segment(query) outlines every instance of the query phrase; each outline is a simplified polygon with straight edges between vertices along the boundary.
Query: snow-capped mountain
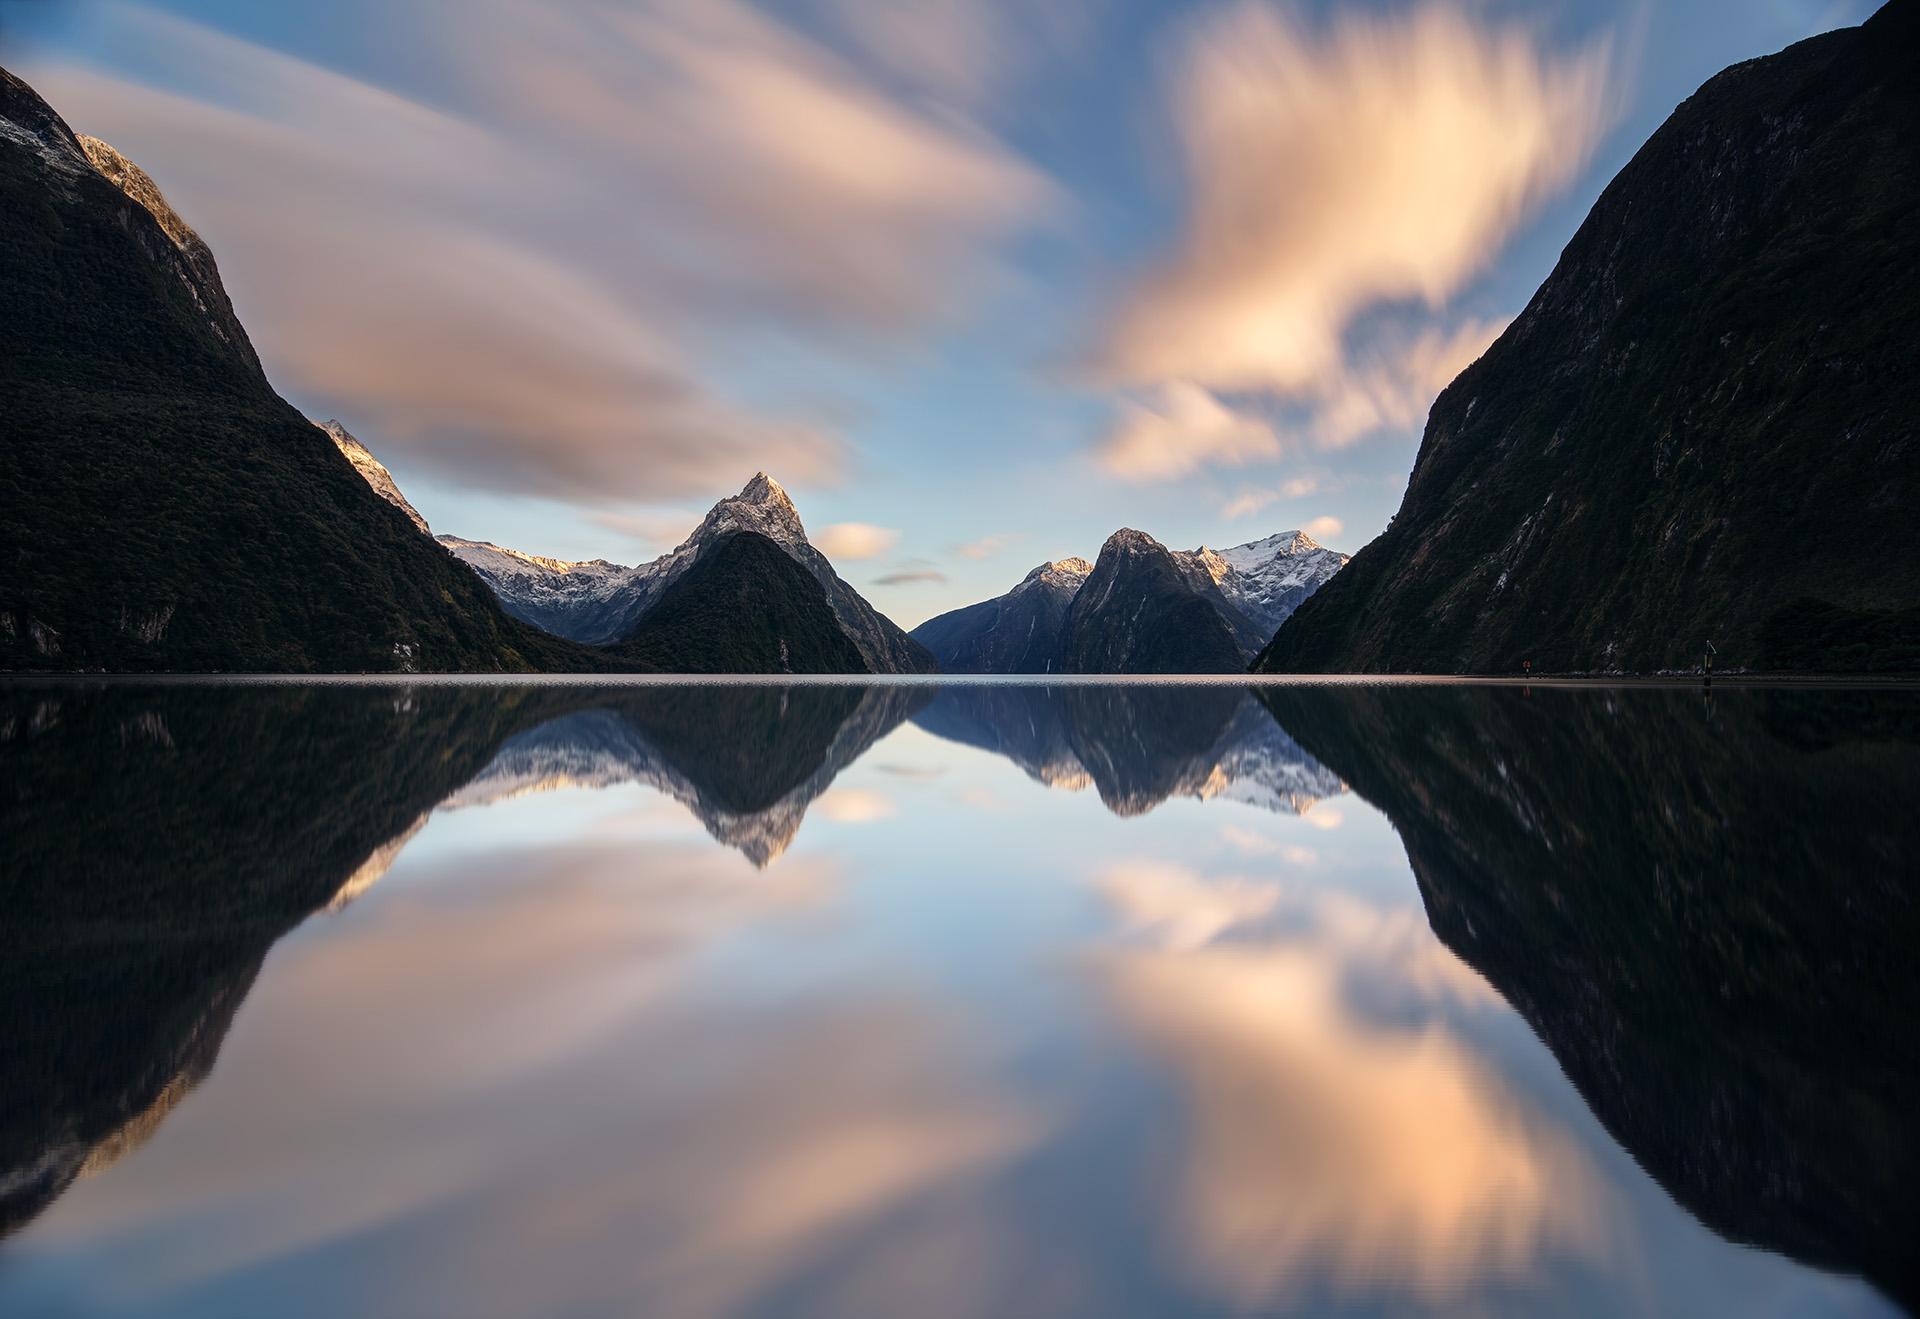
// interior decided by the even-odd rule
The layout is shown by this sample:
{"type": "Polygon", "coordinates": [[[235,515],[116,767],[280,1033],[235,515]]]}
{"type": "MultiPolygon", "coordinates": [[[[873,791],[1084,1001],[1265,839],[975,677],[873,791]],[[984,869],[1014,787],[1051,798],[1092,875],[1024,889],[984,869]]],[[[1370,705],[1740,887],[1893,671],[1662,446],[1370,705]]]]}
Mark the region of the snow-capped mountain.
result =
{"type": "Polygon", "coordinates": [[[553,559],[452,536],[439,536],[440,543],[469,565],[492,588],[509,614],[562,636],[589,644],[608,645],[630,637],[652,605],[718,541],[739,532],[757,533],[778,545],[821,584],[837,624],[859,651],[868,668],[875,673],[932,671],[932,656],[877,611],[835,572],[829,560],[809,543],[796,507],[779,483],[761,471],[738,494],[717,502],[690,536],[671,552],[646,564],[630,567],[599,560],[580,562],[553,559]]]}
{"type": "Polygon", "coordinates": [[[1194,586],[1203,593],[1217,592],[1227,607],[1222,612],[1241,647],[1250,657],[1263,648],[1294,610],[1347,563],[1350,557],[1322,547],[1301,530],[1291,530],[1218,552],[1204,546],[1192,551],[1173,551],[1173,556],[1194,586]]]}
{"type": "Polygon", "coordinates": [[[507,613],[544,630],[588,644],[606,644],[632,629],[621,625],[629,598],[635,591],[650,599],[649,566],[629,567],[603,560],[569,561],[524,553],[492,544],[443,534],[436,539],[474,571],[496,596],[507,613]]]}
{"type": "Polygon", "coordinates": [[[1007,594],[929,619],[910,634],[933,652],[945,672],[1015,673],[1156,671],[1167,663],[1209,671],[1239,668],[1257,653],[1292,612],[1346,564],[1349,557],[1321,546],[1302,531],[1286,531],[1225,550],[1170,551],[1146,533],[1126,529],[1109,538],[1100,554],[1112,569],[1099,574],[1085,559],[1065,559],[1038,566],[1007,594]],[[1212,608],[1230,638],[1234,662],[1215,634],[1219,630],[1188,602],[1196,597],[1212,608]],[[1078,599],[1091,578],[1098,598],[1078,599]],[[1187,619],[1183,625],[1167,622],[1176,612],[1187,619]]]}
{"type": "Polygon", "coordinates": [[[381,497],[404,513],[421,533],[431,535],[429,525],[399,490],[389,470],[336,419],[318,425],[366,481],[381,497]]]}

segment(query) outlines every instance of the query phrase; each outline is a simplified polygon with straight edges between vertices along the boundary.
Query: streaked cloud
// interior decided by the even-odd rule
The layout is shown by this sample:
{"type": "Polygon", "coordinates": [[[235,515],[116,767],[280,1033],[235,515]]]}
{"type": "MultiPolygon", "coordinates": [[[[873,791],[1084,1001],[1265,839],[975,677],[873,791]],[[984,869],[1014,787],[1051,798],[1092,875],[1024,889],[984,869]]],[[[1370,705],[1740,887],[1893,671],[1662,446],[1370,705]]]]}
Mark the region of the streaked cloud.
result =
{"type": "Polygon", "coordinates": [[[1273,487],[1258,487],[1242,484],[1231,498],[1221,506],[1221,516],[1229,520],[1250,516],[1283,499],[1298,499],[1314,494],[1322,489],[1322,482],[1318,477],[1304,476],[1289,479],[1273,487]]]}
{"type": "Polygon", "coordinates": [[[793,27],[733,0],[606,7],[584,0],[529,6],[502,0],[415,0],[371,13],[372,33],[425,42],[435,70],[433,103],[132,3],[101,3],[102,25],[142,52],[138,79],[67,61],[27,71],[76,126],[109,140],[147,168],[211,244],[276,386],[380,440],[382,451],[448,482],[598,505],[703,495],[760,466],[798,485],[833,483],[848,467],[837,398],[742,387],[730,369],[745,345],[793,340],[815,355],[857,351],[848,336],[882,337],[893,353],[964,314],[972,292],[1004,276],[996,247],[1062,206],[1054,184],[983,129],[914,105],[793,27]]]}
{"type": "MultiPolygon", "coordinates": [[[[1605,43],[1554,52],[1526,27],[1498,25],[1462,5],[1438,2],[1384,16],[1343,11],[1318,28],[1264,4],[1239,3],[1194,25],[1176,64],[1171,110],[1189,189],[1181,239],[1122,301],[1094,363],[1096,377],[1132,389],[1204,390],[1212,409],[1201,427],[1171,425],[1164,409],[1130,410],[1095,451],[1112,469],[1141,480],[1176,477],[1202,466],[1235,466],[1300,450],[1340,448],[1384,430],[1417,428],[1435,396],[1503,327],[1480,319],[1443,327],[1434,319],[1496,256],[1521,222],[1583,170],[1614,112],[1605,43]],[[1261,398],[1288,404],[1278,431],[1248,415],[1261,398]]],[[[1229,504],[1237,517],[1261,506],[1244,497],[1229,504]]]]}
{"type": "Polygon", "coordinates": [[[874,585],[883,586],[898,586],[919,583],[945,583],[948,579],[944,573],[933,569],[911,569],[885,574],[872,579],[874,585]]]}
{"type": "Polygon", "coordinates": [[[664,552],[675,547],[685,540],[700,522],[701,514],[684,511],[652,512],[615,512],[601,511],[592,514],[590,520],[596,525],[629,537],[649,548],[664,552]]]}
{"type": "Polygon", "coordinates": [[[1178,379],[1149,392],[1141,399],[1122,401],[1117,419],[1096,449],[1096,460],[1111,473],[1127,481],[1142,482],[1181,476],[1204,465],[1234,466],[1278,458],[1283,450],[1279,436],[1269,422],[1229,406],[1199,384],[1178,379]]]}
{"type": "Polygon", "coordinates": [[[1354,314],[1378,302],[1413,299],[1436,308],[1484,268],[1522,218],[1579,172],[1609,120],[1608,53],[1600,46],[1554,55],[1523,28],[1492,28],[1456,6],[1434,3],[1391,18],[1344,12],[1322,31],[1310,30],[1270,7],[1241,3],[1199,26],[1190,40],[1175,88],[1174,113],[1192,193],[1182,242],[1126,303],[1107,348],[1106,366],[1115,377],[1135,383],[1185,379],[1220,388],[1307,393],[1342,360],[1341,337],[1354,314]]]}
{"type": "Polygon", "coordinates": [[[898,541],[901,533],[897,530],[866,523],[850,522],[828,525],[810,536],[812,544],[831,559],[857,561],[878,558],[890,551],[898,541]]]}
{"type": "Polygon", "coordinates": [[[1451,328],[1429,327],[1403,343],[1373,343],[1324,382],[1311,425],[1311,441],[1321,449],[1338,449],[1387,428],[1421,429],[1434,399],[1460,372],[1480,357],[1506,327],[1508,321],[1467,320],[1451,328]]]}
{"type": "Polygon", "coordinates": [[[1028,539],[1026,533],[1001,533],[982,537],[955,547],[953,551],[961,557],[973,560],[983,560],[992,557],[1008,547],[1028,539]]]}

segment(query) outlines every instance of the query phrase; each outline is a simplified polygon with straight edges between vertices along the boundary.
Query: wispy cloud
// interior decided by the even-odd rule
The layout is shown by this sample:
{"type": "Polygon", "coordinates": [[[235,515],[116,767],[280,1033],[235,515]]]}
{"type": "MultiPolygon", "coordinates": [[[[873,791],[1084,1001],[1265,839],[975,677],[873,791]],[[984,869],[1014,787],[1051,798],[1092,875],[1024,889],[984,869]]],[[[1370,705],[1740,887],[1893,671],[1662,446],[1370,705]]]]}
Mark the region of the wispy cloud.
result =
{"type": "Polygon", "coordinates": [[[590,520],[596,525],[628,537],[649,547],[663,551],[674,548],[686,538],[700,521],[700,514],[680,511],[631,513],[600,511],[592,514],[590,520]]]}
{"type": "Polygon", "coordinates": [[[853,351],[852,335],[906,343],[964,312],[969,292],[996,277],[999,246],[1061,205],[1050,180],[981,128],[916,106],[795,28],[735,0],[690,5],[647,0],[615,10],[584,0],[530,6],[503,0],[404,0],[367,18],[424,45],[436,71],[435,104],[131,3],[105,3],[103,24],[142,52],[138,79],[68,62],[28,72],[77,127],[109,139],[145,166],[211,244],[275,383],[304,403],[341,417],[382,449],[450,482],[598,505],[705,493],[758,466],[797,484],[833,482],[850,456],[834,428],[837,401],[754,390],[754,403],[715,367],[711,344],[804,335],[810,352],[853,351]]]}
{"type": "Polygon", "coordinates": [[[1172,110],[1190,188],[1185,231],[1176,248],[1138,282],[1115,316],[1095,365],[1101,378],[1127,387],[1214,391],[1217,407],[1232,412],[1253,395],[1287,400],[1309,416],[1276,439],[1218,418],[1195,439],[1192,427],[1142,425],[1103,440],[1097,451],[1109,465],[1145,479],[1273,456],[1293,441],[1321,448],[1341,446],[1385,428],[1417,425],[1438,389],[1496,335],[1499,326],[1473,320],[1445,330],[1426,324],[1399,341],[1354,333],[1359,314],[1384,305],[1430,317],[1490,264],[1520,222],[1583,169],[1613,114],[1605,45],[1552,53],[1526,28],[1495,26],[1461,6],[1439,2],[1389,17],[1343,12],[1323,29],[1310,29],[1269,6],[1245,2],[1212,16],[1193,29],[1178,65],[1172,110]]]}
{"type": "Polygon", "coordinates": [[[1313,476],[1303,476],[1289,479],[1274,487],[1257,487],[1243,484],[1221,507],[1221,517],[1230,520],[1250,516],[1283,499],[1295,499],[1307,497],[1324,489],[1321,478],[1313,476]]]}
{"type": "Polygon", "coordinates": [[[945,583],[948,579],[946,575],[938,570],[926,569],[914,569],[886,574],[872,579],[874,586],[897,586],[918,583],[945,583]]]}
{"type": "Polygon", "coordinates": [[[1167,383],[1141,399],[1122,401],[1118,418],[1097,447],[1096,458],[1109,472],[1128,481],[1144,482],[1183,475],[1203,465],[1238,466],[1280,457],[1284,447],[1270,422],[1230,406],[1200,385],[1182,380],[1167,383]]]}
{"type": "Polygon", "coordinates": [[[1008,547],[1027,539],[1026,533],[1001,533],[982,537],[955,547],[954,552],[961,557],[973,560],[983,560],[993,557],[1008,547]]]}
{"type": "Polygon", "coordinates": [[[812,544],[831,559],[853,561],[869,560],[883,556],[897,544],[901,534],[898,530],[865,523],[851,522],[827,525],[811,537],[812,544]]]}

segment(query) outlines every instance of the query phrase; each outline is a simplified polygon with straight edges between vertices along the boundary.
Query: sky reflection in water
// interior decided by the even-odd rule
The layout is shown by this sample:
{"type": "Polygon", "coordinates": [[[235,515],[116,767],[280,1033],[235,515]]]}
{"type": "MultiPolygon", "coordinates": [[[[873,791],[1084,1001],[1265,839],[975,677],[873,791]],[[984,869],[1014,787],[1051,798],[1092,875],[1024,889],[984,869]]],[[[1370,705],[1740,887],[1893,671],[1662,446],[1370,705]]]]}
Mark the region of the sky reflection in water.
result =
{"type": "MultiPolygon", "coordinates": [[[[1878,1314],[1890,1309],[1873,1287],[1716,1236],[1636,1163],[1567,1080],[1581,1065],[1556,1056],[1491,983],[1434,935],[1407,847],[1443,876],[1417,820],[1391,820],[1300,741],[1347,754],[1322,721],[1361,735],[1382,709],[1329,692],[1307,713],[1220,688],[1143,697],[1031,690],[649,697],[624,709],[575,691],[557,713],[494,690],[336,693],[10,692],[9,774],[95,753],[155,792],[152,820],[183,815],[195,740],[380,708],[375,733],[278,772],[311,786],[313,814],[354,777],[384,787],[398,815],[272,948],[203,1081],[160,1090],[132,1045],[62,1058],[42,1154],[10,1137],[5,1189],[55,1192],[0,1248],[0,1309],[9,1313],[1074,1315],[1347,1312],[1878,1314]],[[424,737],[464,750],[481,771],[421,768],[410,757],[424,737]],[[117,1101],[134,1130],[95,1132],[117,1101]],[[729,728],[730,753],[701,739],[701,727],[729,728]]],[[[1497,693],[1468,712],[1489,741],[1455,761],[1495,784],[1529,755],[1521,699],[1575,702],[1672,744],[1677,720],[1721,720],[1714,741],[1773,736],[1781,761],[1835,753],[1784,742],[1763,694],[1729,693],[1703,715],[1697,693],[1497,693]]],[[[78,916],[31,903],[23,941],[77,928],[78,916]]],[[[1416,770],[1448,725],[1422,715],[1426,752],[1375,746],[1368,754],[1416,770]]],[[[1602,776],[1634,793],[1618,746],[1593,747],[1602,776]]],[[[1521,840],[1547,787],[1508,798],[1521,840]]],[[[154,1010],[130,971],[114,1019],[154,1010]]],[[[296,866],[265,848],[240,868],[284,879],[296,866]]],[[[50,859],[84,873],[100,864],[78,843],[50,859]]],[[[1796,1251],[1792,1225],[1759,1244],[1796,1251]]],[[[183,1030],[220,1032],[218,1010],[183,1030]]]]}

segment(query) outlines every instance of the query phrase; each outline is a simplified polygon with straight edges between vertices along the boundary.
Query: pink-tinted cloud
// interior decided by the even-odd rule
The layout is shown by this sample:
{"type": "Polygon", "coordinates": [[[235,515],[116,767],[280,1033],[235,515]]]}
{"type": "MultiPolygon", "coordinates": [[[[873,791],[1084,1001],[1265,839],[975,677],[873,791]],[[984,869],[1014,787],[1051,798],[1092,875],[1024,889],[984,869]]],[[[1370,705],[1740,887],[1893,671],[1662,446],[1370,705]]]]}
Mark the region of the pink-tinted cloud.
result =
{"type": "Polygon", "coordinates": [[[1123,401],[1118,418],[1097,447],[1097,460],[1110,472],[1125,480],[1141,482],[1181,476],[1204,465],[1235,466],[1278,458],[1284,451],[1279,437],[1268,421],[1231,407],[1201,385],[1179,379],[1150,392],[1145,400],[1123,401]]]}
{"type": "Polygon", "coordinates": [[[139,39],[150,84],[67,64],[28,72],[77,127],[107,139],[145,166],[211,244],[275,384],[304,403],[341,417],[378,449],[451,482],[606,505],[709,495],[744,470],[766,468],[797,484],[832,482],[850,458],[834,427],[840,401],[740,389],[759,346],[804,333],[808,352],[836,351],[821,329],[910,343],[996,276],[995,247],[1057,204],[1051,183],[983,131],[902,104],[840,58],[752,7],[727,0],[607,8],[576,0],[529,6],[498,0],[418,0],[385,18],[427,42],[446,78],[436,105],[129,3],[105,5],[115,26],[139,39]]]}
{"type": "Polygon", "coordinates": [[[1114,330],[1105,361],[1112,375],[1140,383],[1184,378],[1219,387],[1306,393],[1341,360],[1341,335],[1356,312],[1381,301],[1412,299],[1437,307],[1488,264],[1512,230],[1539,201],[1567,184],[1584,164],[1609,119],[1608,58],[1603,47],[1552,55],[1521,28],[1490,28],[1457,7],[1436,3],[1395,18],[1343,14],[1327,31],[1309,31],[1270,7],[1242,3],[1199,27],[1190,42],[1176,87],[1175,114],[1192,191],[1185,233],[1178,247],[1137,289],[1114,330]]]}

